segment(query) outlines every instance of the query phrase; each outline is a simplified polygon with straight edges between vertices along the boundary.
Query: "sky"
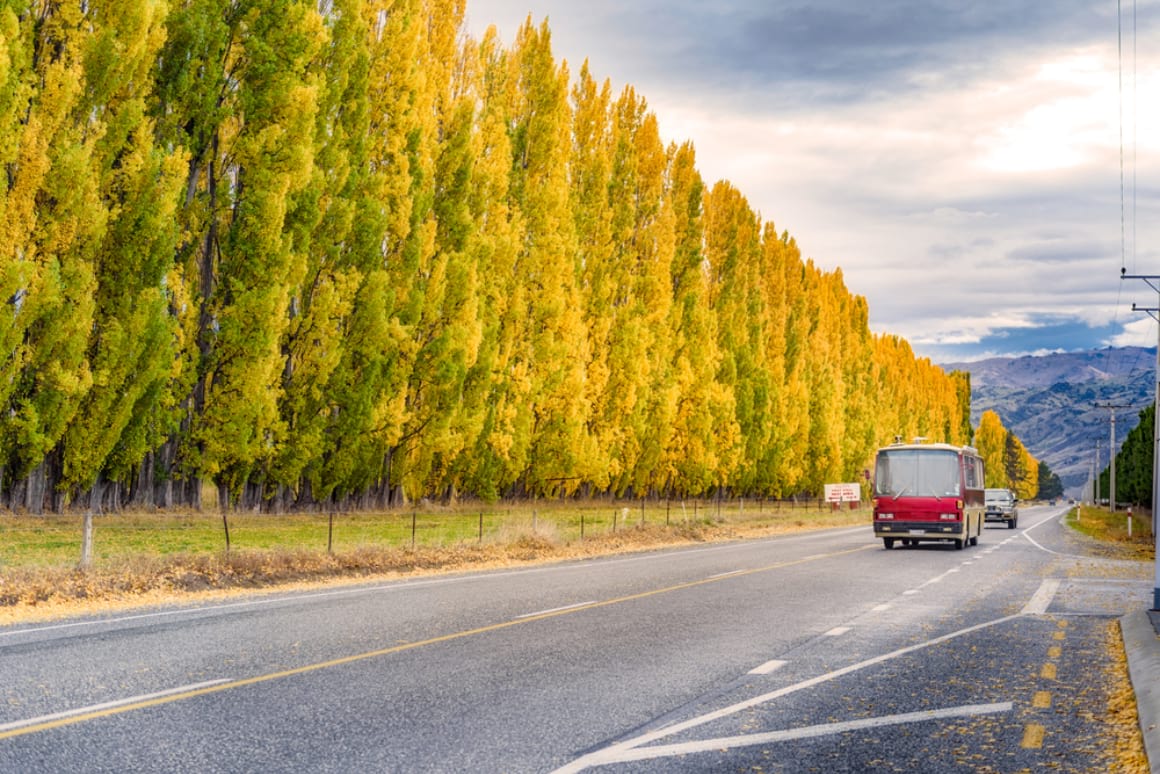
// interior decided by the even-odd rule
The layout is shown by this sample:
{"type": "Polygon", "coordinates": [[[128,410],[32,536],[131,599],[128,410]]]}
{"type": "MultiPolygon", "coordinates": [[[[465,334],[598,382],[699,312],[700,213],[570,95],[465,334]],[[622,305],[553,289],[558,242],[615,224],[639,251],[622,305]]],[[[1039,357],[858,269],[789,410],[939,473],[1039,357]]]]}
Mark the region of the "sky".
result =
{"type": "Polygon", "coordinates": [[[841,270],[849,291],[867,298],[872,331],[904,336],[919,355],[940,363],[1127,345],[1156,346],[1160,327],[1144,309],[1160,307],[1160,284],[1130,277],[1160,272],[1160,0],[584,0],[467,0],[467,32],[478,38],[492,24],[509,47],[523,21],[548,22],[555,57],[567,62],[574,82],[585,59],[597,81],[610,80],[615,95],[629,85],[648,101],[666,142],[692,142],[705,181],[729,180],[762,218],[794,237],[804,256],[825,270],[841,270]]]}

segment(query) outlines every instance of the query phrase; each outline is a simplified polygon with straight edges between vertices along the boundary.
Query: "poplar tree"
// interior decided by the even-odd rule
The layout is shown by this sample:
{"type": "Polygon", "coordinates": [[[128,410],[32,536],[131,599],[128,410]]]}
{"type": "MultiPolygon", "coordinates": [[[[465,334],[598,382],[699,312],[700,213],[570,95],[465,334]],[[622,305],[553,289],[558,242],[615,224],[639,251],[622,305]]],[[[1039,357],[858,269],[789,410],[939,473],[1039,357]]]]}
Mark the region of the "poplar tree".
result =
{"type": "Polygon", "coordinates": [[[300,267],[301,281],[291,287],[286,326],[281,346],[283,358],[279,414],[287,430],[271,465],[277,490],[307,501],[330,499],[344,481],[332,463],[335,446],[349,428],[337,423],[336,415],[346,416],[350,407],[343,404],[347,386],[339,375],[347,356],[347,336],[367,261],[360,261],[357,251],[365,246],[366,234],[359,233],[361,212],[367,195],[369,112],[369,85],[371,20],[367,12],[374,8],[359,0],[336,0],[323,20],[328,34],[325,46],[306,72],[319,86],[313,133],[314,155],[308,183],[291,199],[286,218],[293,259],[300,267]]]}
{"type": "Polygon", "coordinates": [[[463,0],[429,0],[425,7],[426,24],[421,42],[419,65],[424,75],[415,96],[418,123],[410,149],[412,176],[412,224],[401,267],[412,276],[411,293],[401,311],[401,320],[411,333],[414,361],[407,389],[407,419],[403,428],[408,469],[400,477],[412,497],[448,490],[450,465],[470,440],[463,436],[465,418],[457,410],[468,370],[477,356],[480,332],[477,298],[478,277],[470,251],[474,225],[469,201],[474,152],[472,145],[474,94],[453,92],[453,70],[461,54],[457,42],[465,10],[463,0]]]}
{"type": "Polygon", "coordinates": [[[469,407],[476,409],[474,440],[456,462],[457,477],[467,489],[488,502],[508,493],[526,467],[531,423],[526,366],[517,366],[526,313],[521,278],[516,274],[524,224],[510,194],[513,149],[508,129],[514,102],[514,81],[507,53],[502,49],[493,26],[477,45],[469,45],[467,60],[477,72],[473,80],[480,105],[476,120],[478,130],[473,136],[474,160],[469,199],[476,232],[469,245],[481,281],[479,307],[481,334],[477,358],[466,374],[463,391],[469,407]]]}
{"type": "Polygon", "coordinates": [[[569,78],[566,65],[555,65],[546,21],[536,30],[528,19],[518,35],[512,58],[516,102],[512,117],[512,170],[511,197],[526,226],[517,271],[523,283],[523,301],[527,305],[526,342],[512,364],[517,373],[526,374],[532,411],[526,485],[531,493],[549,493],[573,488],[585,417],[582,400],[583,366],[587,359],[577,283],[575,238],[569,206],[566,162],[570,151],[571,117],[567,99],[569,78]]]}
{"type": "Polygon", "coordinates": [[[808,342],[807,371],[810,387],[808,446],[806,456],[805,487],[812,492],[820,491],[825,483],[832,483],[836,481],[842,468],[841,439],[844,432],[842,398],[845,393],[845,386],[839,360],[841,356],[840,319],[834,277],[823,274],[811,260],[806,262],[808,315],[814,320],[808,342]]]}
{"type": "Polygon", "coordinates": [[[784,272],[786,307],[784,358],[785,442],[779,459],[778,476],[782,493],[799,493],[806,486],[811,396],[811,385],[809,373],[810,331],[813,324],[807,291],[807,272],[796,243],[787,233],[783,233],[782,241],[785,252],[785,268],[784,272]]]}
{"type": "Polygon", "coordinates": [[[107,0],[91,7],[90,37],[85,54],[86,109],[99,140],[93,145],[90,174],[97,187],[106,222],[95,252],[96,279],[94,320],[87,348],[94,379],[63,439],[61,488],[77,494],[95,485],[101,473],[119,484],[134,485],[133,474],[151,449],[160,444],[170,427],[163,419],[173,402],[169,390],[176,362],[180,368],[176,328],[167,308],[177,296],[169,288],[181,284],[171,273],[178,236],[176,215],[186,160],[180,149],[164,150],[154,145],[155,126],[146,109],[152,94],[153,68],[164,37],[164,5],[134,0],[107,0]]]}
{"type": "Polygon", "coordinates": [[[241,48],[234,77],[237,84],[235,124],[218,138],[217,150],[228,186],[228,209],[215,212],[219,230],[215,287],[208,301],[211,320],[208,353],[202,364],[205,375],[205,402],[195,428],[201,470],[217,482],[221,503],[237,497],[252,475],[267,468],[284,439],[285,425],[278,409],[284,362],[281,346],[290,307],[290,289],[301,284],[304,267],[295,252],[286,220],[291,200],[309,181],[313,158],[313,128],[319,86],[307,73],[325,38],[322,22],[309,3],[272,1],[248,7],[239,22],[246,34],[234,43],[241,48]]]}
{"type": "Polygon", "coordinates": [[[3,338],[17,346],[5,350],[4,381],[5,406],[0,418],[0,449],[10,478],[24,481],[23,505],[39,513],[47,495],[55,506],[60,501],[52,490],[62,466],[58,444],[92,384],[88,345],[94,319],[97,250],[107,228],[108,211],[92,172],[104,130],[86,92],[85,61],[94,43],[94,31],[80,6],[68,5],[27,8],[15,25],[8,9],[5,27],[18,33],[6,46],[10,73],[2,78],[9,103],[6,145],[8,183],[4,204],[2,280],[7,303],[3,338]]]}
{"type": "Polygon", "coordinates": [[[639,338],[634,348],[639,364],[639,388],[634,419],[635,458],[628,467],[629,482],[639,496],[659,490],[665,482],[660,472],[664,451],[672,434],[673,410],[671,399],[670,352],[672,348],[672,333],[669,323],[672,301],[671,276],[675,253],[675,217],[672,199],[668,196],[667,183],[669,159],[660,134],[656,116],[650,112],[645,115],[634,136],[637,171],[636,198],[638,205],[634,224],[633,243],[636,247],[636,270],[634,275],[636,314],[640,319],[639,338]]]}
{"type": "Polygon", "coordinates": [[[949,376],[953,384],[955,393],[954,397],[956,410],[955,429],[955,437],[965,444],[973,443],[973,430],[970,419],[971,386],[970,381],[970,372],[957,370],[951,372],[949,376]]]}
{"type": "Polygon", "coordinates": [[[37,224],[37,195],[49,168],[37,94],[38,77],[34,67],[37,61],[36,15],[24,4],[5,3],[0,6],[0,162],[7,175],[7,185],[0,187],[0,301],[0,398],[0,488],[6,487],[14,476],[23,476],[36,460],[21,462],[14,457],[17,446],[17,428],[7,420],[16,409],[15,401],[29,355],[25,337],[34,320],[28,313],[28,297],[37,261],[34,231],[37,224]]]}
{"type": "MultiPolygon", "coordinates": [[[[739,436],[737,482],[742,491],[752,488],[757,478],[757,463],[765,456],[772,416],[769,402],[771,393],[764,357],[766,311],[762,292],[760,227],[759,220],[739,191],[727,182],[721,180],[711,190],[705,203],[705,234],[706,256],[711,277],[710,296],[718,327],[718,342],[721,360],[717,378],[723,388],[731,392],[739,436]]],[[[721,470],[724,480],[731,478],[733,471],[727,468],[721,470]]]]}
{"type": "Polygon", "coordinates": [[[975,445],[984,461],[985,469],[985,483],[988,488],[1011,488],[1005,463],[1005,456],[1007,445],[1007,431],[997,413],[992,410],[985,410],[981,416],[979,425],[975,433],[975,445]]]}
{"type": "Polygon", "coordinates": [[[839,475],[844,482],[862,480],[864,471],[868,470],[878,445],[877,407],[874,392],[875,382],[872,337],[869,327],[869,308],[864,296],[851,294],[842,281],[840,272],[834,272],[843,311],[843,324],[839,356],[845,390],[843,397],[844,410],[841,449],[842,464],[839,475]]]}
{"type": "Polygon", "coordinates": [[[410,279],[400,268],[412,221],[412,174],[408,143],[415,139],[414,93],[417,87],[422,18],[414,0],[364,0],[362,15],[367,51],[366,139],[359,152],[366,165],[352,193],[353,213],[347,263],[355,285],[351,309],[339,328],[344,347],[327,389],[333,400],[325,464],[338,497],[355,496],[362,506],[389,504],[393,485],[392,452],[401,438],[406,417],[406,386],[413,360],[408,333],[399,316],[399,308],[408,296],[410,279]]]}
{"type": "Polygon", "coordinates": [[[773,222],[768,221],[763,225],[760,269],[762,301],[764,311],[764,334],[759,344],[763,352],[761,359],[767,376],[769,393],[767,400],[769,416],[764,445],[755,461],[754,486],[757,493],[778,497],[783,494],[786,483],[784,468],[791,438],[790,421],[790,407],[787,402],[786,344],[788,313],[786,272],[789,268],[788,264],[797,260],[780,237],[773,222]]]}
{"type": "Polygon", "coordinates": [[[612,149],[611,88],[607,80],[598,86],[585,61],[572,92],[573,116],[573,143],[570,164],[571,206],[576,237],[580,289],[584,303],[584,323],[587,340],[583,398],[589,415],[588,431],[577,469],[598,491],[606,490],[623,471],[616,449],[621,424],[607,403],[612,397],[611,333],[614,323],[613,297],[618,292],[612,220],[615,197],[612,186],[612,149]]]}
{"type": "Polygon", "coordinates": [[[212,350],[215,323],[212,301],[216,291],[223,213],[228,206],[224,189],[229,187],[223,148],[236,129],[239,56],[242,21],[248,5],[226,0],[185,0],[171,8],[166,20],[166,40],[158,58],[153,114],[159,147],[182,147],[188,158],[177,223],[183,238],[176,251],[170,291],[177,296],[170,307],[180,334],[179,354],[172,393],[180,398],[174,417],[179,429],[159,448],[151,465],[167,483],[161,502],[183,501],[199,508],[201,501],[202,460],[199,445],[192,434],[205,408],[209,357],[212,350]]]}
{"type": "Polygon", "coordinates": [[[675,494],[697,496],[705,493],[719,478],[719,473],[731,463],[732,441],[738,432],[731,396],[717,381],[720,358],[716,325],[710,304],[709,277],[703,251],[703,214],[704,184],[695,166],[695,152],[690,142],[670,148],[670,195],[674,210],[675,251],[672,266],[673,303],[670,324],[672,335],[671,364],[675,405],[673,412],[673,433],[663,456],[666,473],[675,494]]]}
{"type": "Polygon", "coordinates": [[[620,495],[630,487],[639,490],[648,486],[649,475],[640,469],[651,395],[650,372],[662,366],[656,360],[655,349],[666,340],[658,335],[667,310],[656,289],[658,271],[668,275],[670,258],[661,231],[667,224],[660,223],[665,157],[647,103],[628,87],[612,107],[612,155],[609,187],[612,247],[611,262],[604,275],[608,323],[607,353],[608,375],[604,394],[600,399],[601,415],[594,418],[605,431],[600,445],[609,450],[613,490],[620,495]]]}

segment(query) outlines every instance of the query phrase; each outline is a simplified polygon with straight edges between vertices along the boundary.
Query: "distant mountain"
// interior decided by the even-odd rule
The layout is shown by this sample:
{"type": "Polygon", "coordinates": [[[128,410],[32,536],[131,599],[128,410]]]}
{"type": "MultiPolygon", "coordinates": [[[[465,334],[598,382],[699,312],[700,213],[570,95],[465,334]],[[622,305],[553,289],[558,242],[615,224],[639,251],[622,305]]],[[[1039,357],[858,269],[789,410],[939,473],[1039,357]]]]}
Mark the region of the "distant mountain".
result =
{"type": "Polygon", "coordinates": [[[1139,420],[1139,411],[1154,401],[1156,349],[1132,347],[1014,358],[995,358],[974,362],[940,364],[948,372],[957,370],[971,373],[972,400],[971,417],[976,427],[984,410],[996,410],[1006,428],[1016,434],[1034,457],[1047,463],[1062,481],[1067,492],[1078,497],[1088,485],[1099,442],[1101,469],[1107,466],[1111,410],[1105,406],[1116,405],[1116,449],[1139,420]]]}

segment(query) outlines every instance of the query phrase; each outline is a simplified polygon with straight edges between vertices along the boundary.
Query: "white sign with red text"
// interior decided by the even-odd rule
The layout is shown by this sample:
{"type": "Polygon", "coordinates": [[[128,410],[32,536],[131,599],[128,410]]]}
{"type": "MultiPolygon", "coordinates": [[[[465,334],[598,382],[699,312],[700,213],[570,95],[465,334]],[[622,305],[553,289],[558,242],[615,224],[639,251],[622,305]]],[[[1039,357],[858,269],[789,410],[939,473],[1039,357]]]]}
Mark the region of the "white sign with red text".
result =
{"type": "Polygon", "coordinates": [[[861,498],[861,486],[857,483],[842,483],[838,484],[824,484],[825,501],[833,503],[855,502],[859,502],[861,498]]]}

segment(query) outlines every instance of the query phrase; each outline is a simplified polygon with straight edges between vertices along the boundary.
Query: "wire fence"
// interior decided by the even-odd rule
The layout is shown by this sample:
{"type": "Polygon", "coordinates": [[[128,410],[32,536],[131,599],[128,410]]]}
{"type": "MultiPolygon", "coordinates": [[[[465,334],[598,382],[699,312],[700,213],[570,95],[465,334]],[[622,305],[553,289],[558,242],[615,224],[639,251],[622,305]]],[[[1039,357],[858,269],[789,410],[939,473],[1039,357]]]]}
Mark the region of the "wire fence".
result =
{"type": "MultiPolygon", "coordinates": [[[[417,548],[512,542],[530,535],[561,544],[587,540],[631,530],[704,525],[790,525],[816,523],[833,516],[847,522],[869,512],[865,504],[834,505],[818,499],[714,498],[710,499],[546,501],[444,506],[428,503],[382,512],[354,512],[277,514],[241,512],[230,513],[149,511],[100,514],[93,516],[90,549],[92,560],[106,564],[127,558],[209,553],[226,550],[345,552],[365,548],[417,548]]],[[[33,516],[0,515],[0,570],[20,566],[75,566],[83,548],[83,516],[74,513],[33,516]]]]}

